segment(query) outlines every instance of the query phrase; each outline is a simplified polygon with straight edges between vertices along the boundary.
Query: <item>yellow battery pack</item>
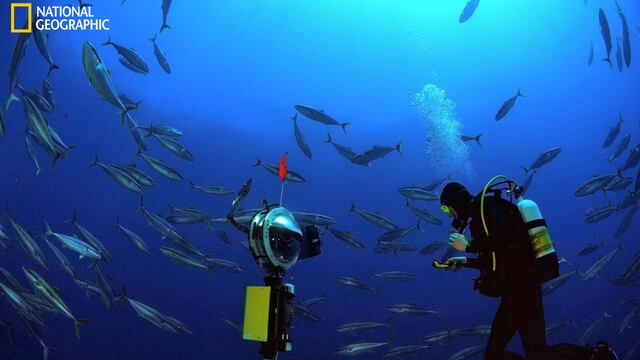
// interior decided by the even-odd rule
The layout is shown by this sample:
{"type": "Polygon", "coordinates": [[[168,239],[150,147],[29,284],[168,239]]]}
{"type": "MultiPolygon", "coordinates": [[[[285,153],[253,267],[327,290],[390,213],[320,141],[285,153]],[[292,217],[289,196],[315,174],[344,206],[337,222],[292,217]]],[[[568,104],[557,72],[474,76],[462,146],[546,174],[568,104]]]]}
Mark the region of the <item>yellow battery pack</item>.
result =
{"type": "Polygon", "coordinates": [[[246,340],[263,342],[267,341],[268,335],[269,315],[271,292],[271,286],[248,286],[246,292],[245,309],[243,329],[243,339],[246,340]]]}

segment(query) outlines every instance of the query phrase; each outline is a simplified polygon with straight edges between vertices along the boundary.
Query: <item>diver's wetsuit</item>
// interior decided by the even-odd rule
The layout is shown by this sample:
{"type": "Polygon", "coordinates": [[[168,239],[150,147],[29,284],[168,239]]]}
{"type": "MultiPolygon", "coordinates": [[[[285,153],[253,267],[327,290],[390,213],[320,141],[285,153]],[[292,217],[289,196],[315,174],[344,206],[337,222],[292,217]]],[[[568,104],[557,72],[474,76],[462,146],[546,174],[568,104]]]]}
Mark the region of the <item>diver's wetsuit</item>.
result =
{"type": "Polygon", "coordinates": [[[480,198],[476,197],[472,204],[470,231],[472,239],[467,246],[467,252],[479,254],[478,258],[469,258],[466,266],[476,268],[484,272],[492,272],[492,257],[489,245],[492,240],[496,251],[496,265],[495,278],[500,289],[501,302],[495,316],[485,353],[485,359],[495,360],[500,359],[521,359],[521,357],[504,351],[517,330],[519,332],[527,359],[544,359],[546,351],[544,314],[541,287],[535,279],[533,268],[533,256],[526,227],[516,205],[504,199],[486,196],[484,206],[485,220],[491,237],[487,238],[482,222],[480,212],[480,198]]]}

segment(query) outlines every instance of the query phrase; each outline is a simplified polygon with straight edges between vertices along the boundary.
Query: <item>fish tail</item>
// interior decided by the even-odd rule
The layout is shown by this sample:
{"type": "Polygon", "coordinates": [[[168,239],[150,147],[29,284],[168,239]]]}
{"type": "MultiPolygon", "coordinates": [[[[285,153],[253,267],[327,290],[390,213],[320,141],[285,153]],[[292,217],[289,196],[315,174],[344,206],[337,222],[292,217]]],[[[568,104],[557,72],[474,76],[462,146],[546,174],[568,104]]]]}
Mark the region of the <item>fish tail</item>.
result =
{"type": "Polygon", "coordinates": [[[120,224],[119,214],[116,218],[116,220],[114,224],[112,225],[116,227],[118,227],[120,224]]]}
{"type": "Polygon", "coordinates": [[[45,219],[44,222],[44,235],[43,235],[45,238],[49,236],[53,233],[51,228],[47,221],[45,219]]]}
{"type": "Polygon", "coordinates": [[[2,215],[2,218],[6,218],[11,219],[12,214],[11,216],[10,206],[8,202],[8,200],[5,204],[5,214],[2,215]]]}
{"type": "Polygon", "coordinates": [[[613,68],[613,66],[611,61],[610,56],[604,59],[601,60],[605,62],[607,62],[610,66],[612,70],[613,68]]]}
{"type": "Polygon", "coordinates": [[[618,248],[620,251],[624,251],[624,247],[622,242],[620,242],[618,246],[618,248]]]}
{"type": "Polygon", "coordinates": [[[297,119],[297,117],[298,113],[296,113],[298,112],[294,113],[294,115],[289,118],[295,122],[297,119]]]}
{"type": "Polygon", "coordinates": [[[97,154],[94,154],[94,160],[89,166],[89,167],[93,167],[99,164],[99,158],[97,154]]]}
{"type": "Polygon", "coordinates": [[[81,337],[80,336],[80,331],[79,333],[80,327],[80,326],[86,324],[90,323],[90,320],[86,319],[75,319],[74,321],[75,333],[77,338],[81,337]]]}
{"type": "Polygon", "coordinates": [[[262,165],[262,163],[261,159],[257,157],[256,163],[252,166],[255,167],[257,167],[262,165]]]}
{"type": "Polygon", "coordinates": [[[128,115],[129,111],[137,109],[137,107],[135,108],[130,108],[125,106],[121,112],[121,120],[123,128],[125,124],[125,120],[128,115]]]}
{"type": "Polygon", "coordinates": [[[410,207],[409,199],[407,198],[405,198],[406,202],[405,200],[405,204],[404,206],[405,208],[410,207]]]}
{"type": "Polygon", "coordinates": [[[118,303],[119,305],[125,300],[128,298],[128,294],[127,294],[125,285],[122,286],[122,291],[119,297],[118,298],[118,303]]]}
{"type": "Polygon", "coordinates": [[[140,198],[140,204],[138,210],[143,210],[144,208],[144,199],[142,195],[140,198]]]}
{"type": "Polygon", "coordinates": [[[171,29],[171,26],[169,24],[165,23],[163,24],[162,25],[159,32],[162,33],[163,30],[166,29],[171,29]]]}
{"type": "Polygon", "coordinates": [[[107,41],[101,44],[101,45],[105,46],[107,45],[111,45],[114,43],[111,41],[111,37],[109,36],[107,41]]]}
{"type": "Polygon", "coordinates": [[[346,127],[351,123],[347,122],[343,122],[345,123],[341,123],[340,125],[344,132],[346,133],[346,127]]]}
{"type": "Polygon", "coordinates": [[[9,96],[6,103],[5,107],[5,111],[8,111],[10,106],[11,102],[15,101],[19,101],[19,99],[12,91],[9,96]]]}
{"type": "Polygon", "coordinates": [[[332,139],[330,133],[327,133],[327,140],[324,141],[324,143],[332,143],[332,139]]]}
{"type": "Polygon", "coordinates": [[[402,151],[401,146],[403,142],[402,140],[400,141],[399,141],[397,145],[395,147],[396,151],[401,155],[403,155],[402,151]]]}
{"type": "Polygon", "coordinates": [[[530,169],[527,168],[523,166],[521,166],[521,168],[524,172],[526,177],[528,174],[530,169]]]}
{"type": "Polygon", "coordinates": [[[480,135],[477,135],[474,139],[478,145],[478,146],[482,147],[482,145],[480,141],[480,140],[482,136],[482,134],[478,134],[480,135]]]}
{"type": "Polygon", "coordinates": [[[355,205],[351,200],[350,205],[350,209],[349,207],[348,212],[352,212],[356,210],[356,206],[355,205]]]}
{"type": "Polygon", "coordinates": [[[195,184],[192,182],[194,181],[188,180],[189,182],[189,186],[190,184],[189,190],[191,190],[195,189],[195,184]]]}
{"type": "Polygon", "coordinates": [[[421,220],[419,217],[418,220],[415,227],[416,227],[416,230],[418,230],[422,232],[424,232],[420,224],[421,224],[421,220]]]}
{"type": "Polygon", "coordinates": [[[522,93],[520,87],[517,91],[517,96],[521,97],[525,97],[524,93],[523,95],[522,93]]]}
{"type": "Polygon", "coordinates": [[[54,64],[51,64],[48,70],[47,77],[48,78],[53,70],[55,70],[60,69],[58,65],[54,64]]]}
{"type": "Polygon", "coordinates": [[[70,223],[74,224],[77,223],[77,213],[76,209],[74,209],[72,215],[71,219],[65,221],[65,223],[70,223]]]}
{"type": "Polygon", "coordinates": [[[152,37],[148,39],[153,42],[154,44],[157,38],[158,34],[158,33],[157,33],[152,37]]]}

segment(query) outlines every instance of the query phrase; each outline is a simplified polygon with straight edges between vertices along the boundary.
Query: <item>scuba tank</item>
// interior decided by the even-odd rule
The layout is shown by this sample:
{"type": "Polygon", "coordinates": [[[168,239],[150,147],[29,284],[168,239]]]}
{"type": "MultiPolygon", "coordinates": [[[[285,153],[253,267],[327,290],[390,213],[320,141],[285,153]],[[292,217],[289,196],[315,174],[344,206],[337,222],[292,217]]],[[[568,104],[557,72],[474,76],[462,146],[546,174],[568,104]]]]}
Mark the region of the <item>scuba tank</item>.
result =
{"type": "Polygon", "coordinates": [[[559,265],[557,256],[547,228],[546,223],[537,204],[531,200],[522,198],[521,194],[522,190],[517,187],[514,191],[516,195],[517,207],[525,223],[528,233],[534,257],[534,269],[538,283],[543,283],[559,276],[559,265]]]}

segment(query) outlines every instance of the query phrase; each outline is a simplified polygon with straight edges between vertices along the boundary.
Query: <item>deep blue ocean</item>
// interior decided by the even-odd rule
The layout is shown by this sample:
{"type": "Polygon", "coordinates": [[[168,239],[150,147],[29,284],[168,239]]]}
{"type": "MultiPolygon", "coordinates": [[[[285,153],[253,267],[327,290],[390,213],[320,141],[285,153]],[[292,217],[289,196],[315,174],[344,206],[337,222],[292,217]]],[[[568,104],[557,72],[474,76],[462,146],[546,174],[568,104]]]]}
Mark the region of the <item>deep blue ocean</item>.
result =
{"type": "MultiPolygon", "coordinates": [[[[281,181],[254,162],[274,164],[288,151],[288,168],[304,175],[306,183],[285,183],[283,205],[292,210],[316,212],[337,219],[332,228],[349,231],[365,244],[365,249],[352,249],[325,230],[321,256],[297,263],[285,278],[295,285],[298,300],[326,295],[327,300],[311,306],[320,323],[294,318],[293,352],[281,354],[282,359],[339,359],[337,348],[352,343],[393,341],[393,346],[422,344],[421,336],[440,329],[490,324],[499,302],[472,290],[477,271],[439,272],[430,263],[444,254],[420,255],[419,250],[435,240],[447,240],[450,220],[439,211],[439,202],[412,201],[444,221],[444,226],[426,224],[403,239],[419,251],[390,254],[374,254],[375,240],[383,231],[349,210],[351,201],[362,209],[380,212],[401,227],[413,226],[417,220],[397,190],[405,186],[424,186],[449,174],[477,194],[491,177],[500,173],[520,182],[525,179],[521,166],[529,166],[541,152],[560,146],[561,154],[537,172],[525,196],[539,203],[557,250],[574,264],[561,264],[561,273],[587,269],[622,241],[624,248],[596,279],[583,283],[578,275],[544,299],[547,325],[574,320],[578,323],[548,338],[547,343],[576,342],[587,328],[606,311],[610,314],[588,341],[607,339],[622,356],[640,341],[638,318],[620,336],[617,329],[632,308],[618,302],[640,295],[637,287],[618,287],[607,280],[621,274],[639,249],[640,221],[634,219],[622,237],[613,236],[628,209],[595,224],[585,224],[584,211],[595,205],[619,202],[635,183],[625,190],[575,197],[576,190],[592,176],[616,172],[640,141],[640,36],[640,2],[619,0],[630,27],[632,65],[617,71],[615,37],[623,31],[614,0],[481,1],[474,15],[463,24],[458,20],[467,0],[343,1],[175,1],[157,41],[172,67],[170,76],[160,68],[149,40],[162,26],[161,0],[93,1],[93,15],[110,19],[110,31],[49,31],[50,54],[59,68],[47,77],[55,90],[55,112],[43,114],[65,142],[76,147],[52,169],[50,157],[34,143],[42,170],[39,176],[24,147],[25,119],[22,102],[13,102],[6,112],[8,68],[18,35],[9,33],[9,2],[0,6],[0,96],[7,132],[0,140],[0,204],[9,203],[12,218],[38,237],[46,220],[55,232],[72,235],[78,231],[67,221],[76,210],[78,221],[104,243],[114,259],[111,264],[99,263],[118,293],[124,285],[129,296],[189,325],[193,335],[166,332],[138,316],[126,302],[118,309],[107,309],[96,295],[89,297],[69,278],[45,243],[37,239],[50,267],[49,272],[27,257],[7,219],[1,219],[13,250],[0,255],[0,264],[30,290],[21,266],[33,268],[55,287],[76,316],[92,320],[75,339],[72,321],[62,315],[44,314],[43,338],[53,350],[49,359],[256,359],[259,344],[247,341],[221,317],[242,325],[246,285],[261,285],[263,274],[241,243],[247,237],[229,225],[214,225],[228,234],[232,243],[224,243],[203,225],[176,225],[177,230],[205,253],[236,262],[246,270],[242,274],[194,269],[171,263],[157,248],[171,244],[148,226],[139,210],[140,196],[119,186],[96,167],[89,167],[96,153],[104,163],[134,163],[158,183],[144,190],[144,206],[151,211],[166,215],[170,206],[200,208],[215,218],[227,215],[233,196],[213,196],[189,189],[189,181],[238,189],[250,177],[254,184],[242,207],[260,207],[262,198],[278,202],[281,181]],[[185,134],[178,140],[193,153],[194,162],[179,159],[149,137],[147,154],[166,161],[186,178],[180,183],[163,178],[136,155],[137,147],[127,127],[122,127],[118,108],[102,100],[90,84],[82,63],[82,46],[90,40],[105,61],[117,91],[142,104],[130,114],[140,125],[159,124],[174,126],[185,134]],[[393,316],[393,333],[381,328],[353,336],[336,332],[337,326],[354,321],[383,321],[392,316],[384,307],[412,302],[433,310],[441,309],[441,316],[393,316]],[[297,146],[291,119],[296,103],[311,106],[348,125],[345,132],[298,115],[298,125],[313,153],[310,160],[297,146]],[[360,153],[374,146],[394,146],[402,140],[402,155],[395,151],[365,167],[353,164],[324,142],[329,132],[333,140],[360,153]],[[148,75],[137,74],[122,66],[113,47],[100,45],[108,39],[134,49],[151,67],[148,75]],[[613,68],[601,60],[606,55],[597,15],[600,8],[606,13],[613,38],[613,68]],[[138,251],[113,224],[117,219],[149,244],[150,256],[138,251]],[[417,274],[416,281],[394,282],[371,278],[371,273],[399,270],[417,274]],[[334,280],[338,276],[353,276],[382,289],[376,292],[345,287],[334,280]],[[523,95],[503,120],[494,121],[497,110],[520,89],[523,95]],[[620,114],[624,120],[615,142],[606,149],[601,145],[620,114]],[[632,135],[627,151],[611,163],[606,161],[623,136],[632,135]],[[603,247],[585,257],[576,254],[587,243],[603,242],[603,247]],[[481,135],[481,145],[459,142],[459,135],[481,135]],[[594,47],[594,63],[587,65],[591,43],[594,47]]],[[[3,296],[0,300],[0,321],[8,323],[12,341],[0,333],[0,359],[42,359],[42,347],[28,334],[3,296]]],[[[49,68],[31,39],[17,73],[21,86],[38,90],[49,68]]],[[[461,349],[486,343],[486,337],[457,338],[406,358],[445,359],[461,349]]],[[[64,249],[80,277],[95,279],[90,260],[64,249]]],[[[523,352],[516,335],[508,349],[523,352]]],[[[380,359],[384,349],[359,358],[380,359]]],[[[44,1],[34,5],[66,5],[61,1],[44,1]]],[[[635,181],[636,168],[624,172],[635,181]]]]}

